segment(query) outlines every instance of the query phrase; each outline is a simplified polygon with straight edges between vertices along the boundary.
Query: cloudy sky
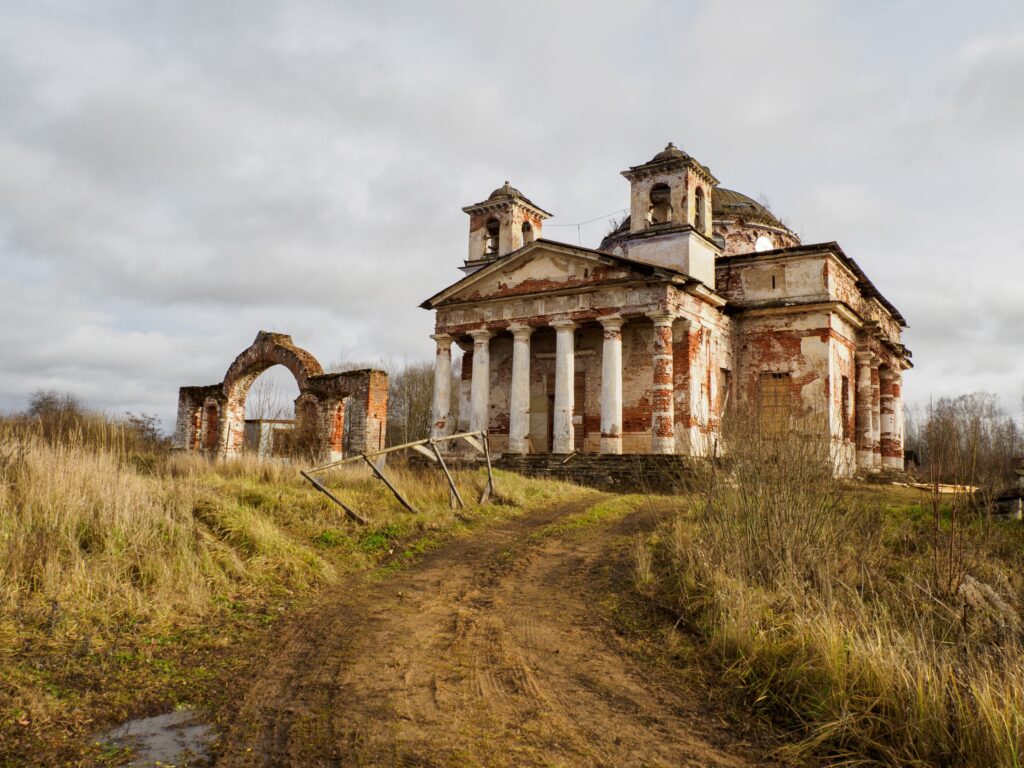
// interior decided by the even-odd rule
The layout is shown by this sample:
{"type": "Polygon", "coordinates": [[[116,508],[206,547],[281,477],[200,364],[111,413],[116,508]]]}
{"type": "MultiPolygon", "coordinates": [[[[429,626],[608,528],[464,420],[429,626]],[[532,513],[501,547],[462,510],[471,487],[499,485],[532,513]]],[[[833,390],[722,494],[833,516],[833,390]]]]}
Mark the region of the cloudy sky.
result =
{"type": "Polygon", "coordinates": [[[460,209],[508,179],[565,225],[598,218],[587,226],[545,227],[547,237],[596,246],[611,214],[627,205],[628,186],[618,171],[647,159],[671,140],[710,166],[723,185],[766,200],[808,242],[837,240],[908,319],[916,369],[904,377],[910,400],[979,389],[995,391],[1018,413],[1024,384],[1024,9],[1020,1],[678,2],[358,2],[305,0],[66,2],[0,0],[0,350],[0,409],[19,408],[37,387],[70,391],[96,407],[173,415],[178,385],[215,383],[259,329],[286,331],[323,361],[430,358],[432,317],[417,304],[455,279],[466,248],[467,219],[460,209]]]}

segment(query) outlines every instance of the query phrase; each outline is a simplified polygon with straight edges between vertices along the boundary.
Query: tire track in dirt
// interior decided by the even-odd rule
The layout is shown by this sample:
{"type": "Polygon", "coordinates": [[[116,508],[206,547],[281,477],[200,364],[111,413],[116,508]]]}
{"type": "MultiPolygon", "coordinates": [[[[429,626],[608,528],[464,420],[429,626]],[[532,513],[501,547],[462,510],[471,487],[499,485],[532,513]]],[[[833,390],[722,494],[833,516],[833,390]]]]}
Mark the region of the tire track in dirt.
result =
{"type": "Polygon", "coordinates": [[[283,631],[275,648],[248,689],[219,744],[217,766],[715,766],[732,768],[769,764],[707,712],[698,696],[675,684],[626,648],[599,605],[623,574],[608,566],[625,558],[626,542],[645,516],[635,513],[619,523],[537,535],[543,526],[583,510],[601,497],[595,496],[453,540],[410,569],[378,582],[364,581],[323,595],[321,605],[283,631]]]}

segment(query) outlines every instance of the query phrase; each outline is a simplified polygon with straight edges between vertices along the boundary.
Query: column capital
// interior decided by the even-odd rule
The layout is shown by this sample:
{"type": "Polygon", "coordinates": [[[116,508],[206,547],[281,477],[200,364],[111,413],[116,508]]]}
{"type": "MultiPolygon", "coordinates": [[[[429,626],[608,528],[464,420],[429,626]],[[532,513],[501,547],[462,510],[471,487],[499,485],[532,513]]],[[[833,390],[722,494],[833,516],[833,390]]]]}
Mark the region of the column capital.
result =
{"type": "Polygon", "coordinates": [[[445,333],[436,333],[438,334],[432,334],[430,338],[436,341],[438,347],[443,349],[450,348],[454,338],[450,335],[445,333]]]}
{"type": "Polygon", "coordinates": [[[676,318],[676,315],[672,312],[668,310],[656,310],[646,313],[647,315],[654,323],[657,326],[671,325],[676,318]]]}
{"type": "Polygon", "coordinates": [[[611,315],[597,318],[605,330],[617,330],[622,328],[626,320],[620,315],[611,315]]]}
{"type": "Polygon", "coordinates": [[[869,350],[857,350],[855,353],[856,362],[860,365],[870,365],[874,356],[873,352],[869,350]]]}
{"type": "Polygon", "coordinates": [[[888,367],[879,367],[879,375],[881,379],[890,380],[894,379],[894,373],[892,369],[888,367]]]}
{"type": "Polygon", "coordinates": [[[508,329],[516,339],[529,338],[535,330],[535,328],[525,323],[515,322],[509,324],[508,329]]]}
{"type": "Polygon", "coordinates": [[[468,331],[468,335],[472,337],[474,341],[478,343],[485,342],[494,336],[494,333],[488,329],[484,328],[474,329],[475,330],[468,331]]]}
{"type": "Polygon", "coordinates": [[[579,325],[574,321],[567,318],[555,320],[549,324],[557,331],[574,331],[579,325]]]}

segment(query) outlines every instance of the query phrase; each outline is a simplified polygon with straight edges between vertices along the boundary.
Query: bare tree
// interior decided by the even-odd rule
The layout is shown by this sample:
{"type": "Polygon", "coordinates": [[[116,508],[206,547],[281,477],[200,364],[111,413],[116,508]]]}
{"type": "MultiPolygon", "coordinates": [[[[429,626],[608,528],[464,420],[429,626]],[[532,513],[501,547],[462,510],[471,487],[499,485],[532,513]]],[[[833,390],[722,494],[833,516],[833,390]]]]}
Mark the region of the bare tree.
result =
{"type": "Polygon", "coordinates": [[[272,368],[257,378],[250,388],[246,400],[246,412],[247,418],[269,420],[287,420],[293,418],[294,410],[293,399],[282,385],[278,377],[274,375],[276,369],[272,368]]]}
{"type": "Polygon", "coordinates": [[[930,489],[929,497],[933,534],[933,586],[939,597],[948,598],[956,594],[980,557],[980,542],[989,531],[990,514],[1000,493],[1015,482],[1015,459],[1022,451],[1021,433],[1015,421],[1004,412],[994,395],[979,392],[939,400],[929,405],[918,434],[918,445],[930,489]]]}

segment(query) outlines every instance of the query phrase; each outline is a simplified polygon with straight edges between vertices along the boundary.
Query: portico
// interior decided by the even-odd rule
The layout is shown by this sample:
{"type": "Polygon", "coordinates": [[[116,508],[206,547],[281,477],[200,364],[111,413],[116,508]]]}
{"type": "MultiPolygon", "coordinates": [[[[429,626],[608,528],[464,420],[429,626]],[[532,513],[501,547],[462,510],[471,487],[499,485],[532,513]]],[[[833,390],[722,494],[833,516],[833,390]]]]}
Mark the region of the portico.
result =
{"type": "MultiPolygon", "coordinates": [[[[660,309],[623,315],[617,312],[587,317],[520,318],[453,333],[435,333],[436,355],[433,435],[439,436],[453,432],[450,414],[451,351],[453,340],[461,340],[464,349],[471,340],[470,429],[486,429],[496,449],[513,454],[548,453],[568,454],[576,450],[599,453],[677,453],[674,364],[687,366],[681,381],[691,378],[686,350],[674,348],[673,326],[678,319],[673,311],[660,309]],[[629,371],[623,371],[623,359],[629,362],[629,371]],[[624,397],[624,383],[629,384],[629,393],[624,397]]],[[[687,429],[680,430],[686,440],[687,429]]]]}

